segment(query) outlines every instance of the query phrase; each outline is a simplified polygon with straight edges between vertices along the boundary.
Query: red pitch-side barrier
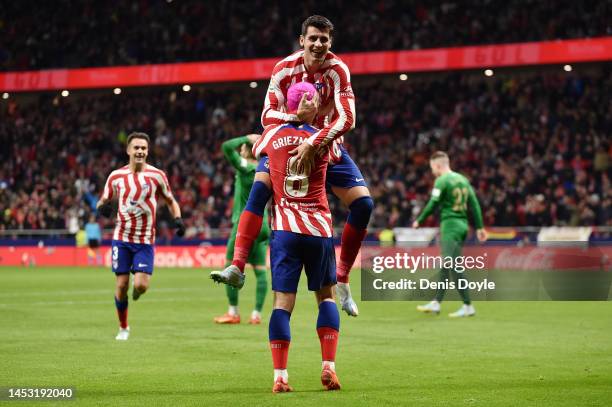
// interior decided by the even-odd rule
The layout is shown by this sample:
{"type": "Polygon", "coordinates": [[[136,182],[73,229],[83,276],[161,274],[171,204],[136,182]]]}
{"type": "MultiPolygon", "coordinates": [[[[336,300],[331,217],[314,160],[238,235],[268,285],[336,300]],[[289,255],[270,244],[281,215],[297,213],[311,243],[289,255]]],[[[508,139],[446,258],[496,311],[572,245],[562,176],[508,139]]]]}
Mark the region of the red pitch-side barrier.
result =
{"type": "MultiPolygon", "coordinates": [[[[612,60],[612,36],[587,39],[537,42],[415,50],[350,53],[340,55],[354,75],[402,72],[418,72],[515,66],[602,61],[612,60]]],[[[30,91],[162,85],[257,80],[269,79],[273,67],[279,58],[236,60],[95,68],[73,69],[62,69],[0,73],[0,91],[30,91]]]]}
{"type": "MultiPolygon", "coordinates": [[[[609,269],[612,258],[612,246],[589,248],[550,248],[528,247],[483,247],[473,246],[464,248],[463,256],[485,256],[486,269],[526,270],[533,269],[555,270],[572,269],[609,269]]],[[[88,257],[88,248],[64,247],[0,247],[0,266],[70,266],[85,267],[95,264],[95,259],[88,257]]],[[[222,267],[225,262],[225,246],[186,247],[176,246],[157,246],[155,250],[155,267],[161,268],[170,267],[190,268],[211,267],[222,267]]],[[[439,247],[413,248],[409,249],[392,247],[382,248],[369,247],[363,252],[368,256],[393,256],[396,252],[407,253],[412,256],[439,256],[439,247]]],[[[111,247],[102,247],[100,251],[102,255],[104,265],[110,267],[111,261],[111,247]]],[[[336,247],[336,256],[339,257],[339,247],[336,247]]],[[[356,266],[360,266],[359,256],[356,266]]]]}

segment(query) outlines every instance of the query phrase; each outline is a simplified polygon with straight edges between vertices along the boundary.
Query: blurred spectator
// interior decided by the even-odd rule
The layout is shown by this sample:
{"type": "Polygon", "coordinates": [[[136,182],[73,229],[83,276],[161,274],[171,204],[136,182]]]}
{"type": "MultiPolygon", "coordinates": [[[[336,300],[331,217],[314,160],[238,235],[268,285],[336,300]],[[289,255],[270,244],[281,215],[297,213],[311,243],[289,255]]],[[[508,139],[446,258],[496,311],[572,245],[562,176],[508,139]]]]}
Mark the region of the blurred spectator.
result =
{"type": "MultiPolygon", "coordinates": [[[[437,149],[448,151],[454,169],[467,175],[478,193],[487,225],[511,226],[578,225],[612,225],[611,209],[612,109],[612,72],[607,64],[583,73],[524,72],[487,78],[471,73],[438,74],[399,82],[396,77],[355,77],[353,82],[357,100],[357,128],[346,137],[347,147],[366,177],[376,204],[371,224],[375,228],[407,226],[427,200],[433,180],[428,167],[428,156],[437,149]]],[[[12,100],[14,108],[0,102],[0,144],[9,148],[0,149],[0,229],[77,229],[89,216],[109,171],[126,161],[124,148],[113,141],[135,130],[149,132],[155,145],[149,162],[166,170],[185,217],[190,237],[209,238],[214,228],[229,232],[233,174],[220,155],[221,141],[238,135],[261,132],[259,121],[265,88],[215,86],[177,93],[167,89],[129,90],[118,96],[87,94],[60,98],[38,95],[35,100],[12,100]]],[[[346,212],[335,198],[330,200],[336,226],[344,224],[346,212]]],[[[165,208],[159,215],[159,236],[165,236],[169,219],[165,208]]]]}
{"type": "Polygon", "coordinates": [[[298,46],[297,39],[303,19],[316,12],[325,14],[337,27],[333,48],[338,53],[400,49],[417,49],[464,45],[536,41],[612,35],[612,7],[609,1],[585,0],[581,1],[491,0],[468,2],[449,0],[442,2],[383,0],[374,2],[367,0],[339,0],[325,3],[309,0],[297,2],[274,0],[203,2],[195,0],[168,1],[156,0],[142,0],[135,2],[78,0],[59,0],[46,2],[15,1],[3,3],[0,9],[0,70],[16,70],[73,67],[124,65],[281,56],[289,53],[298,46]]]}

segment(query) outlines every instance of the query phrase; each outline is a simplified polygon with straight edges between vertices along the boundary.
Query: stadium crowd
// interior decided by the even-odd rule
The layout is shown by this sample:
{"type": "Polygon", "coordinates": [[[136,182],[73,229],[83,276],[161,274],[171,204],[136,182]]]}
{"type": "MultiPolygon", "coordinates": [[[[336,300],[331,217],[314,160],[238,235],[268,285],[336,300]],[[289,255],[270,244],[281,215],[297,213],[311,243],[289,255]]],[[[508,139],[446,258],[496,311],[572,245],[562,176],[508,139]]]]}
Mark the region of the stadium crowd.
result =
{"type": "Polygon", "coordinates": [[[490,0],[475,2],[461,2],[454,0],[439,2],[384,0],[374,2],[367,0],[338,0],[325,3],[324,9],[314,0],[295,2],[277,1],[230,1],[216,2],[157,0],[130,2],[79,0],[62,0],[51,2],[38,2],[34,8],[28,1],[5,2],[0,9],[0,70],[19,70],[52,68],[123,65],[188,61],[268,57],[286,55],[297,47],[296,37],[304,17],[318,12],[330,18],[338,28],[333,49],[338,53],[374,50],[412,49],[492,43],[535,41],[612,35],[612,7],[609,1],[586,0],[582,1],[490,0]]]}
{"type": "MultiPolygon", "coordinates": [[[[347,146],[369,183],[376,204],[371,227],[407,226],[428,199],[433,179],[428,167],[428,156],[438,148],[449,152],[453,168],[467,175],[478,192],[487,226],[612,225],[612,144],[609,136],[612,132],[612,70],[607,66],[582,73],[532,72],[486,78],[475,73],[436,74],[400,81],[395,77],[366,77],[353,79],[357,100],[357,127],[347,138],[347,146]]],[[[190,93],[168,89],[128,90],[118,96],[85,93],[64,98],[51,95],[36,95],[34,101],[10,99],[0,103],[0,170],[0,229],[72,229],[86,222],[109,172],[127,162],[123,144],[129,132],[136,130],[148,132],[153,138],[149,162],[165,170],[184,214],[189,236],[211,237],[211,229],[230,227],[233,180],[233,171],[220,152],[220,144],[229,137],[262,131],[259,122],[265,86],[252,89],[243,85],[227,87],[195,87],[190,93]]],[[[330,199],[337,227],[343,225],[345,215],[337,199],[330,199]]],[[[158,219],[162,235],[169,220],[167,214],[158,219]]]]}

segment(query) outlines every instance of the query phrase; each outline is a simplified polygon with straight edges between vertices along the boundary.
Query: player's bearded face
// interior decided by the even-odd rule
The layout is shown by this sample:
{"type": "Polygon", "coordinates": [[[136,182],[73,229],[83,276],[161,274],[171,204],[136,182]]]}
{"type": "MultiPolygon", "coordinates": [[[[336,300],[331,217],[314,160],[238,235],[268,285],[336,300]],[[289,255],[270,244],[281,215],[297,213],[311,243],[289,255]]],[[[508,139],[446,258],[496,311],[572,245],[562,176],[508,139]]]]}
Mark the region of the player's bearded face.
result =
{"type": "Polygon", "coordinates": [[[148,144],[146,140],[142,139],[133,139],[128,147],[127,151],[128,157],[129,155],[131,161],[137,164],[145,163],[148,155],[148,144]]]}
{"type": "Polygon", "coordinates": [[[315,27],[309,25],[305,35],[300,36],[300,45],[304,48],[305,54],[305,58],[312,61],[323,62],[331,46],[332,40],[328,30],[322,31],[315,27]]]}

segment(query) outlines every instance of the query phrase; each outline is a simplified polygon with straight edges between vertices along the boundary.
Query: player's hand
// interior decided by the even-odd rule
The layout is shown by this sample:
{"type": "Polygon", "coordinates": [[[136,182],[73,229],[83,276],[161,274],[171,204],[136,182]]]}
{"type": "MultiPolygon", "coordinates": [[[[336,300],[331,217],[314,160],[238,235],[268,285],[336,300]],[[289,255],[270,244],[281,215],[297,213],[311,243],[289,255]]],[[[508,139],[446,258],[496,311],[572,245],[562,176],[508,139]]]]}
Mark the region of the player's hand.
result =
{"type": "Polygon", "coordinates": [[[296,159],[297,170],[298,174],[309,175],[314,165],[314,160],[316,151],[315,147],[306,142],[303,142],[297,147],[290,151],[288,154],[295,155],[296,159]]]}
{"type": "Polygon", "coordinates": [[[176,230],[176,235],[182,238],[185,234],[186,228],[182,218],[178,217],[174,219],[174,227],[176,230]]]}
{"type": "Polygon", "coordinates": [[[477,238],[479,242],[485,242],[488,238],[488,234],[484,228],[480,228],[482,229],[477,229],[476,234],[477,232],[477,238]]]}
{"type": "Polygon", "coordinates": [[[112,213],[112,207],[110,202],[107,202],[97,207],[97,212],[104,217],[109,218],[111,217],[112,213]]]}
{"type": "Polygon", "coordinates": [[[319,101],[319,97],[317,92],[310,102],[307,98],[307,93],[304,93],[300,101],[297,112],[298,119],[302,122],[307,123],[311,123],[314,119],[315,115],[316,117],[319,101]]]}
{"type": "Polygon", "coordinates": [[[416,229],[419,228],[420,224],[419,223],[416,219],[412,224],[412,228],[416,229]]]}
{"type": "Polygon", "coordinates": [[[261,135],[259,134],[250,134],[246,136],[249,141],[251,145],[255,144],[255,142],[259,139],[261,135]]]}

